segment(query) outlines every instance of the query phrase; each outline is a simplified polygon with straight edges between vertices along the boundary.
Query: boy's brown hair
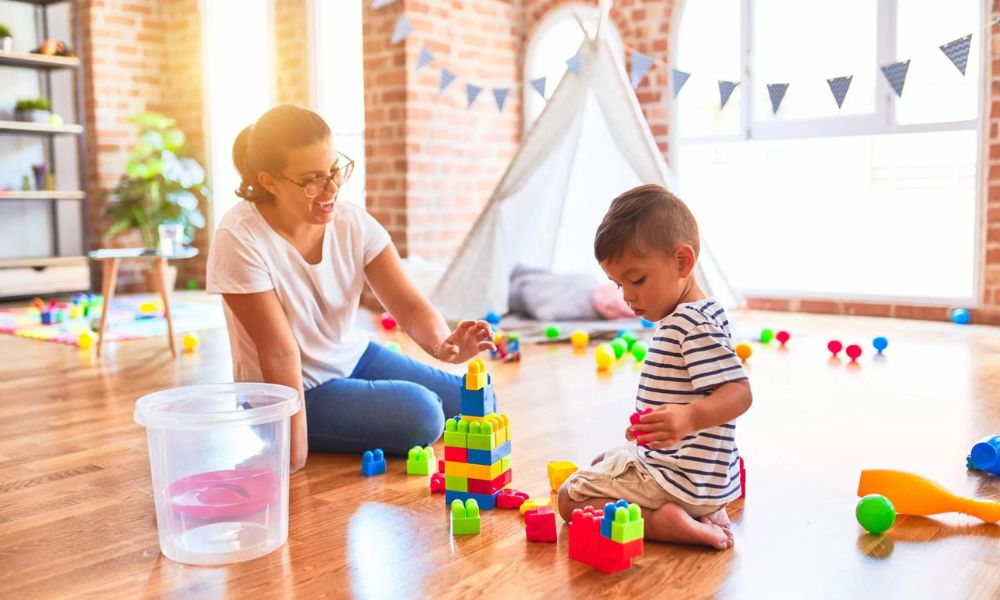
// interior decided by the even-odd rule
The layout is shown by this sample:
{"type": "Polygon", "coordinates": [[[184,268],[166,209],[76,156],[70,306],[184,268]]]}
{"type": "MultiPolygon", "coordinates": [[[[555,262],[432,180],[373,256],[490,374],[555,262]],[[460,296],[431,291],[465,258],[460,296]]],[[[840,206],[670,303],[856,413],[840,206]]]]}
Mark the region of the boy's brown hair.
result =
{"type": "Polygon", "coordinates": [[[687,206],[677,197],[661,186],[654,184],[647,184],[628,190],[614,200],[597,230],[594,245],[595,258],[601,263],[615,258],[628,248],[639,255],[658,250],[671,253],[682,243],[692,247],[697,258],[699,251],[699,235],[697,222],[687,206]]]}

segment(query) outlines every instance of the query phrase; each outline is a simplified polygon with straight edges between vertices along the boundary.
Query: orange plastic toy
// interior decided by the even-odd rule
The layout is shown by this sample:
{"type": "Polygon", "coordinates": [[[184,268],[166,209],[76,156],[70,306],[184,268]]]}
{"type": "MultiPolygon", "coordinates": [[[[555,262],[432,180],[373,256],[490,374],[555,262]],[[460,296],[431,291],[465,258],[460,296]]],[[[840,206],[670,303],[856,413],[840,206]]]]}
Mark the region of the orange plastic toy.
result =
{"type": "Polygon", "coordinates": [[[973,516],[989,523],[1000,521],[1000,502],[962,497],[953,493],[936,483],[921,476],[903,471],[889,470],[863,470],[859,481],[858,495],[881,494],[890,500],[899,514],[916,515],[925,516],[948,512],[957,512],[973,516]]]}

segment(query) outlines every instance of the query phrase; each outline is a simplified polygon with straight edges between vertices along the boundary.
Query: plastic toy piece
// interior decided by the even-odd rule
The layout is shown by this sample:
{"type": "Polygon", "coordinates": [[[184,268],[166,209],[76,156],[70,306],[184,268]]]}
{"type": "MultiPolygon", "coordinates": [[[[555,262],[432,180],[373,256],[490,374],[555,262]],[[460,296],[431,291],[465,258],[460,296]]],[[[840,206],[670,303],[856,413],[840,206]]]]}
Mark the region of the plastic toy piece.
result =
{"type": "Polygon", "coordinates": [[[647,342],[638,339],[631,347],[630,352],[635,360],[638,362],[642,362],[648,353],[649,347],[647,342]]]}
{"type": "Polygon", "coordinates": [[[557,493],[567,478],[578,470],[577,465],[569,461],[550,461],[547,466],[547,471],[551,490],[557,493]]]}
{"type": "Polygon", "coordinates": [[[736,345],[735,350],[735,354],[740,358],[741,362],[745,364],[748,359],[752,356],[753,351],[750,345],[745,343],[741,343],[736,345]]]}
{"type": "Polygon", "coordinates": [[[882,354],[885,349],[888,347],[888,342],[887,338],[879,336],[874,338],[872,344],[878,354],[882,354]]]}
{"type": "Polygon", "coordinates": [[[603,537],[611,538],[611,526],[614,520],[615,511],[619,508],[627,509],[629,503],[625,500],[620,500],[614,503],[606,503],[603,510],[603,516],[600,525],[600,532],[603,537]]]}
{"type": "Polygon", "coordinates": [[[482,422],[473,422],[469,424],[468,443],[468,448],[474,450],[480,450],[491,451],[495,449],[496,445],[496,440],[492,423],[488,421],[482,422]]]}
{"type": "Polygon", "coordinates": [[[445,467],[445,460],[439,458],[438,463],[438,471],[436,472],[443,473],[444,473],[445,467]]]}
{"type": "Polygon", "coordinates": [[[557,541],[556,523],[554,510],[549,506],[529,510],[525,514],[525,528],[527,540],[532,542],[553,543],[557,541]]]}
{"type": "Polygon", "coordinates": [[[644,318],[640,318],[640,322],[641,326],[645,329],[651,329],[655,327],[657,323],[650,321],[649,321],[644,318]]]}
{"type": "Polygon", "coordinates": [[[862,350],[860,346],[855,344],[847,346],[846,351],[845,351],[849,358],[852,364],[857,362],[857,360],[862,354],[862,350]]]}
{"type": "Polygon", "coordinates": [[[785,347],[790,338],[790,334],[786,331],[780,331],[775,335],[775,339],[780,343],[781,347],[785,347]]]}
{"type": "Polygon", "coordinates": [[[545,331],[545,335],[547,339],[552,340],[556,339],[560,337],[562,333],[558,325],[551,324],[546,327],[545,331]]]}
{"type": "Polygon", "coordinates": [[[569,338],[574,349],[581,350],[585,349],[589,342],[589,334],[583,330],[574,330],[569,338]]]}
{"type": "Polygon", "coordinates": [[[951,492],[934,482],[921,476],[908,472],[892,470],[863,470],[859,481],[858,496],[866,496],[870,494],[880,494],[889,499],[899,514],[923,516],[951,512],[958,512],[973,516],[989,523],[1000,521],[1000,502],[962,497],[951,492]]]}
{"type": "MultiPolygon", "coordinates": [[[[509,440],[490,451],[473,449],[465,450],[465,456],[464,460],[458,460],[458,462],[465,462],[469,464],[484,465],[491,465],[510,455],[511,453],[511,442],[509,440]]],[[[447,460],[457,460],[452,458],[447,458],[447,460]]],[[[449,448],[446,447],[446,453],[449,448]]]]}
{"type": "Polygon", "coordinates": [[[431,466],[436,459],[433,447],[429,446],[422,448],[419,445],[409,449],[406,468],[408,475],[427,475],[431,474],[431,466]]]}
{"type": "Polygon", "coordinates": [[[402,353],[402,347],[398,342],[394,341],[389,341],[385,343],[386,350],[387,349],[398,353],[402,353]]]}
{"type": "Polygon", "coordinates": [[[501,320],[501,316],[494,311],[490,311],[485,315],[484,320],[488,323],[495,328],[500,324],[501,320]]]}
{"type": "Polygon", "coordinates": [[[98,337],[94,333],[89,331],[85,331],[79,335],[77,340],[79,348],[82,350],[86,350],[92,347],[96,341],[98,337]]]}
{"type": "Polygon", "coordinates": [[[383,312],[380,318],[380,323],[384,330],[389,331],[395,330],[398,324],[391,314],[387,312],[383,312]]]}
{"type": "Polygon", "coordinates": [[[628,349],[628,344],[624,339],[620,338],[615,338],[610,342],[610,346],[614,353],[615,359],[619,359],[625,354],[628,349]]]}
{"type": "Polygon", "coordinates": [[[519,509],[522,504],[529,498],[528,494],[510,488],[506,488],[501,491],[496,500],[496,507],[503,509],[519,509]]]}
{"type": "MultiPolygon", "coordinates": [[[[587,508],[574,510],[569,529],[569,557],[584,563],[605,573],[612,573],[630,568],[632,559],[643,554],[643,538],[622,544],[600,534],[601,523],[604,516],[604,511],[587,508]]],[[[621,509],[616,506],[616,513],[621,509]]]]}
{"type": "Polygon", "coordinates": [[[768,345],[774,339],[775,335],[774,330],[765,328],[760,333],[759,341],[763,344],[768,345]]]}
{"type": "Polygon", "coordinates": [[[962,308],[955,308],[951,313],[951,319],[953,323],[963,325],[968,325],[971,321],[971,316],[970,312],[966,309],[962,308]]]}
{"type": "Polygon", "coordinates": [[[969,456],[969,461],[976,469],[998,475],[1000,475],[1000,435],[994,435],[985,437],[974,445],[969,456]]]}
{"type": "MultiPolygon", "coordinates": [[[[640,412],[635,412],[630,415],[630,423],[633,425],[638,425],[641,421],[642,416],[653,412],[653,408],[647,408],[640,412]]],[[[638,445],[647,446],[649,443],[637,442],[638,445]]]]}
{"type": "Polygon", "coordinates": [[[385,474],[386,470],[386,463],[382,450],[377,448],[373,451],[364,451],[361,467],[362,476],[369,477],[380,474],[385,474]]]}
{"type": "Polygon", "coordinates": [[[445,475],[445,489],[448,491],[465,492],[469,492],[468,483],[470,481],[468,478],[462,477],[445,475]]]}
{"type": "MultiPolygon", "coordinates": [[[[611,539],[616,542],[624,544],[637,540],[642,540],[644,536],[644,520],[641,515],[641,510],[639,506],[633,503],[625,507],[620,507],[615,510],[613,519],[611,525],[611,539]]],[[[607,511],[604,518],[608,517],[607,511]]]]}
{"type": "Polygon", "coordinates": [[[460,421],[450,419],[445,422],[444,441],[446,448],[449,447],[467,448],[468,444],[468,436],[469,422],[464,420],[460,421]]]}
{"type": "Polygon", "coordinates": [[[833,358],[837,358],[838,354],[843,348],[842,342],[835,340],[831,340],[827,345],[828,350],[833,354],[833,358]]]}
{"type": "Polygon", "coordinates": [[[501,330],[494,333],[492,340],[496,349],[490,351],[490,357],[493,359],[504,359],[507,355],[507,334],[501,330]]]}
{"type": "Polygon", "coordinates": [[[431,493],[445,493],[446,488],[445,477],[444,473],[435,473],[431,475],[430,482],[430,489],[431,493]]]}
{"type": "Polygon", "coordinates": [[[468,479],[467,492],[477,494],[492,495],[497,493],[512,482],[512,470],[506,470],[499,476],[492,480],[488,480],[468,479]]]}
{"type": "Polygon", "coordinates": [[[508,335],[507,346],[507,356],[504,358],[505,362],[519,362],[521,358],[520,345],[520,334],[512,332],[508,335]]]}
{"type": "Polygon", "coordinates": [[[467,499],[464,504],[461,500],[456,499],[451,504],[452,535],[472,535],[480,533],[480,509],[475,499],[467,499]]]}
{"type": "Polygon", "coordinates": [[[465,388],[469,390],[479,390],[485,387],[487,382],[487,374],[485,364],[481,358],[470,361],[467,367],[467,374],[465,380],[465,388]]]}
{"type": "Polygon", "coordinates": [[[470,500],[475,500],[480,510],[492,510],[496,508],[496,499],[499,495],[499,492],[491,495],[469,493],[450,490],[446,489],[445,496],[446,503],[451,503],[455,500],[460,500],[464,502],[470,500]]]}
{"type": "Polygon", "coordinates": [[[739,462],[740,474],[741,494],[740,498],[745,500],[746,494],[746,473],[745,469],[744,460],[742,456],[738,458],[739,462]]]}
{"type": "Polygon", "coordinates": [[[41,319],[41,324],[46,325],[50,325],[55,322],[54,311],[47,310],[42,312],[40,317],[41,319]]]}
{"type": "Polygon", "coordinates": [[[445,448],[445,461],[464,462],[469,462],[468,457],[468,452],[467,448],[450,446],[446,445],[445,448]]]}
{"type": "Polygon", "coordinates": [[[615,354],[613,348],[608,344],[601,344],[597,346],[595,357],[598,371],[609,371],[615,360],[615,354]]]}
{"type": "Polygon", "coordinates": [[[189,353],[194,352],[197,348],[200,343],[200,338],[194,333],[188,333],[184,334],[182,338],[182,345],[184,352],[189,353]]]}
{"type": "Polygon", "coordinates": [[[497,412],[496,399],[493,388],[492,379],[488,372],[482,359],[477,359],[469,363],[469,371],[463,377],[463,384],[460,390],[461,400],[460,411],[463,417],[484,417],[497,412]]]}
{"type": "Polygon", "coordinates": [[[884,496],[877,494],[871,494],[863,497],[856,506],[855,516],[859,524],[870,533],[879,535],[890,529],[896,520],[896,511],[892,503],[884,496]]]}
{"type": "Polygon", "coordinates": [[[523,515],[529,510],[545,506],[551,506],[551,498],[528,498],[520,505],[519,510],[520,514],[523,515]]]}
{"type": "Polygon", "coordinates": [[[489,466],[479,465],[472,465],[465,463],[446,461],[445,466],[445,474],[460,477],[465,477],[471,479],[492,480],[500,476],[502,473],[510,468],[510,457],[506,457],[499,462],[489,466]]]}
{"type": "Polygon", "coordinates": [[[626,330],[620,330],[617,337],[625,341],[627,345],[627,351],[631,352],[634,345],[638,340],[636,336],[630,332],[626,330]]]}

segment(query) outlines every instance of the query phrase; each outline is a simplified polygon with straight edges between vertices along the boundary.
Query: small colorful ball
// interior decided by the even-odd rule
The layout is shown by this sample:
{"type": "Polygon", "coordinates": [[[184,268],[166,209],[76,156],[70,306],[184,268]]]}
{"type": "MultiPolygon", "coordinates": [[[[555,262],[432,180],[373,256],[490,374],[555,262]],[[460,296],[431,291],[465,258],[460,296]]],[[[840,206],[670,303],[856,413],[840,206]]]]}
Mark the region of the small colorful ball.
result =
{"type": "Polygon", "coordinates": [[[644,318],[640,318],[640,322],[642,327],[646,329],[651,329],[655,327],[656,323],[654,322],[648,321],[648,320],[644,318]]]}
{"type": "Polygon", "coordinates": [[[761,331],[759,341],[763,344],[769,344],[774,338],[775,334],[773,330],[765,328],[761,331]]]}
{"type": "Polygon", "coordinates": [[[158,312],[158,306],[156,302],[152,301],[147,301],[140,303],[139,308],[140,314],[147,315],[152,314],[158,312]]]}
{"type": "Polygon", "coordinates": [[[878,535],[888,531],[894,524],[896,517],[896,511],[891,501],[883,495],[875,494],[869,494],[859,500],[855,512],[857,521],[864,529],[873,534],[878,535]]]}
{"type": "Polygon", "coordinates": [[[841,341],[833,340],[828,343],[827,347],[834,357],[836,358],[838,354],[843,348],[841,341]]]}
{"type": "Polygon", "coordinates": [[[191,333],[186,333],[182,338],[182,346],[185,352],[193,352],[197,348],[200,343],[200,339],[197,334],[191,333]]]}
{"type": "Polygon", "coordinates": [[[627,343],[621,338],[616,338],[611,341],[610,345],[614,352],[616,359],[621,357],[625,354],[628,349],[627,343]]]}
{"type": "Polygon", "coordinates": [[[381,325],[385,331],[389,331],[393,330],[398,326],[397,321],[393,318],[391,314],[387,312],[383,312],[380,319],[381,325]]]}
{"type": "Polygon", "coordinates": [[[589,344],[589,334],[583,330],[576,330],[572,332],[570,339],[572,346],[577,349],[583,349],[589,344]]]}
{"type": "Polygon", "coordinates": [[[627,345],[627,348],[630,352],[637,339],[637,337],[630,332],[626,332],[617,336],[625,341],[627,345]]]}
{"type": "Polygon", "coordinates": [[[385,344],[385,346],[387,349],[395,352],[402,353],[402,349],[400,344],[395,341],[390,341],[385,344]]]}
{"type": "Polygon", "coordinates": [[[846,347],[846,353],[851,360],[852,363],[855,363],[862,354],[862,349],[859,345],[853,344],[846,347]]]}
{"type": "Polygon", "coordinates": [[[872,343],[878,354],[880,354],[886,349],[888,345],[888,340],[884,337],[880,336],[874,338],[872,343]]]}
{"type": "Polygon", "coordinates": [[[962,308],[955,308],[951,313],[951,319],[955,324],[966,325],[971,322],[971,316],[970,312],[966,309],[962,308]]]}
{"type": "Polygon", "coordinates": [[[753,351],[750,345],[745,343],[741,343],[736,345],[735,350],[736,355],[740,358],[741,362],[745,363],[752,355],[753,351]]]}
{"type": "Polygon", "coordinates": [[[492,310],[485,315],[484,320],[489,323],[495,328],[500,324],[501,320],[501,316],[497,313],[492,310]]]}
{"type": "Polygon", "coordinates": [[[780,343],[782,347],[785,347],[787,343],[790,339],[790,334],[786,331],[780,331],[775,335],[775,339],[780,343]]]}
{"type": "Polygon", "coordinates": [[[92,347],[97,340],[97,336],[93,332],[87,331],[82,333],[78,337],[78,345],[81,350],[86,350],[92,347]]]}
{"type": "Polygon", "coordinates": [[[552,324],[547,326],[545,330],[545,335],[547,339],[555,339],[561,336],[561,329],[556,325],[552,324]]]}
{"type": "Polygon", "coordinates": [[[600,344],[596,349],[595,357],[598,371],[608,371],[615,362],[615,356],[614,351],[609,344],[600,344]]]}
{"type": "Polygon", "coordinates": [[[633,345],[630,351],[633,356],[637,362],[642,362],[646,356],[648,352],[648,345],[645,341],[637,340],[633,345]]]}

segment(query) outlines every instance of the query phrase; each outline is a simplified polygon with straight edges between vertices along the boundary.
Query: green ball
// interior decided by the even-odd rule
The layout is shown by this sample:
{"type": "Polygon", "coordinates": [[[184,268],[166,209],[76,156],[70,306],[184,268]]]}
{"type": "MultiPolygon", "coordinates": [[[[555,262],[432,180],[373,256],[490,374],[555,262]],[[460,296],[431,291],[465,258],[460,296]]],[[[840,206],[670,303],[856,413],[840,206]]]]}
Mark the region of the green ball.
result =
{"type": "Polygon", "coordinates": [[[632,349],[637,340],[636,336],[630,333],[626,333],[620,337],[626,342],[629,352],[632,349]]]}
{"type": "Polygon", "coordinates": [[[773,330],[769,329],[763,329],[761,332],[759,341],[763,344],[769,344],[774,338],[775,334],[773,330]]]}
{"type": "Polygon", "coordinates": [[[646,356],[648,352],[648,345],[645,341],[637,340],[633,345],[631,349],[631,353],[637,362],[642,362],[646,356]]]}
{"type": "Polygon", "coordinates": [[[896,517],[896,511],[890,500],[884,496],[877,494],[869,494],[859,501],[856,508],[856,517],[859,524],[866,530],[875,535],[881,534],[893,527],[896,517]]]}
{"type": "Polygon", "coordinates": [[[628,349],[626,341],[621,338],[615,338],[610,344],[614,352],[616,359],[622,357],[628,349]]]}
{"type": "Polygon", "coordinates": [[[397,352],[402,353],[402,349],[399,343],[394,341],[390,341],[385,344],[385,347],[388,349],[397,352]]]}
{"type": "Polygon", "coordinates": [[[545,334],[547,339],[555,339],[561,336],[561,329],[556,325],[550,325],[546,327],[545,334]]]}

